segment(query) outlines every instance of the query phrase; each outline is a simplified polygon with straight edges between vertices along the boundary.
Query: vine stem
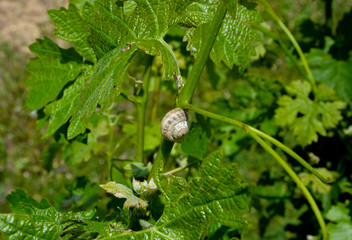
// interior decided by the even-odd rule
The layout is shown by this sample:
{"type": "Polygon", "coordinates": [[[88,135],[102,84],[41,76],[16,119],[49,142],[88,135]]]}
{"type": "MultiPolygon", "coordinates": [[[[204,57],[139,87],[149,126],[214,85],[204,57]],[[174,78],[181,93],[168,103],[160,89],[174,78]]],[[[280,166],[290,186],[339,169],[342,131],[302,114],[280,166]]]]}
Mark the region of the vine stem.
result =
{"type": "Polygon", "coordinates": [[[156,117],[156,116],[160,93],[160,83],[161,77],[155,77],[154,87],[153,94],[152,103],[151,112],[151,116],[150,121],[153,122],[155,121],[156,117]]]}
{"type": "Polygon", "coordinates": [[[308,170],[317,177],[323,182],[328,184],[332,182],[333,180],[328,177],[329,178],[327,178],[322,175],[307,162],[301,157],[289,148],[279,141],[263,132],[253,127],[241,122],[221,115],[207,111],[203,109],[194,106],[194,105],[189,104],[181,107],[185,108],[183,109],[188,109],[205,116],[225,122],[236,126],[241,128],[250,133],[251,132],[269,141],[273,144],[281,149],[297,161],[308,170]]]}
{"type": "Polygon", "coordinates": [[[215,41],[221,26],[224,18],[226,14],[226,6],[224,1],[220,1],[220,3],[208,30],[210,34],[202,42],[201,47],[197,56],[194,64],[188,77],[184,87],[180,95],[176,101],[176,106],[186,105],[190,103],[196,87],[206,63],[210,52],[215,41]]]}
{"type": "Polygon", "coordinates": [[[292,179],[302,191],[304,195],[309,203],[316,217],[321,229],[323,237],[324,240],[328,240],[328,233],[327,235],[326,225],[318,206],[317,205],[314,199],[308,190],[305,186],[301,181],[297,175],[292,169],[274,150],[261,138],[258,135],[251,131],[247,132],[270,154],[271,154],[284,169],[289,175],[292,179]]]}
{"type": "MultiPolygon", "coordinates": [[[[227,10],[224,1],[220,1],[219,5],[212,21],[210,25],[209,32],[213,33],[207,36],[202,43],[200,51],[196,59],[191,71],[183,88],[179,96],[176,100],[176,106],[188,105],[191,101],[193,95],[197,84],[199,80],[211,50],[221,26],[227,10]]],[[[157,171],[157,167],[160,161],[164,161],[164,164],[170,153],[174,144],[163,139],[162,143],[159,149],[156,159],[154,160],[153,167],[148,177],[148,182],[153,177],[154,177],[157,171]]]]}
{"type": "Polygon", "coordinates": [[[144,156],[143,152],[144,150],[144,134],[145,116],[145,109],[143,106],[143,104],[138,104],[136,105],[137,113],[137,137],[136,156],[136,162],[143,163],[144,161],[144,156]]]}
{"type": "Polygon", "coordinates": [[[298,53],[300,57],[305,70],[307,74],[308,79],[311,83],[313,90],[315,96],[318,92],[315,80],[311,72],[310,68],[303,52],[296,40],[290,31],[286,26],[280,19],[271,7],[266,0],[260,0],[260,1],[264,6],[265,9],[269,14],[276,22],[279,26],[284,32],[292,43],[298,53]]]}
{"type": "Polygon", "coordinates": [[[112,173],[112,169],[113,153],[114,131],[114,124],[110,122],[109,123],[109,141],[109,152],[107,158],[108,165],[109,179],[111,181],[113,180],[112,173]]]}
{"type": "Polygon", "coordinates": [[[195,163],[191,163],[193,164],[188,164],[184,166],[176,168],[165,173],[163,173],[165,176],[173,174],[181,171],[189,167],[195,163]]]}
{"type": "MultiPolygon", "coordinates": [[[[116,145],[114,145],[114,126],[115,126],[117,121],[115,117],[111,117],[111,115],[109,114],[104,114],[107,118],[109,130],[109,139],[107,155],[108,171],[108,178],[111,182],[113,179],[113,163],[114,159],[113,156],[115,155],[116,151],[116,145]]],[[[114,106],[113,104],[112,107],[114,106]]]]}
{"type": "Polygon", "coordinates": [[[143,91],[141,91],[141,96],[136,97],[139,101],[135,102],[137,113],[137,136],[136,157],[136,162],[143,163],[144,161],[144,132],[146,113],[146,108],[148,99],[149,87],[150,80],[151,74],[152,58],[149,59],[143,78],[143,91]]]}

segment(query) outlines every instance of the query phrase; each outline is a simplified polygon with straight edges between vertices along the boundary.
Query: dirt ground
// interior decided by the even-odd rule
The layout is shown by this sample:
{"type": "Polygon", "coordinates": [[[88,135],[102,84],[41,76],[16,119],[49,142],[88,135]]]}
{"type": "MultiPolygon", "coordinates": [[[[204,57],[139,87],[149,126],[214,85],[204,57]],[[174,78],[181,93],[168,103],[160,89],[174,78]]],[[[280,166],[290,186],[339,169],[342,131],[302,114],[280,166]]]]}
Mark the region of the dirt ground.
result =
{"type": "Polygon", "coordinates": [[[9,42],[10,48],[19,53],[29,54],[28,45],[34,42],[36,38],[39,38],[47,34],[52,35],[54,28],[53,24],[51,23],[46,9],[54,8],[58,8],[62,6],[67,6],[68,0],[0,0],[0,42],[9,42]]]}

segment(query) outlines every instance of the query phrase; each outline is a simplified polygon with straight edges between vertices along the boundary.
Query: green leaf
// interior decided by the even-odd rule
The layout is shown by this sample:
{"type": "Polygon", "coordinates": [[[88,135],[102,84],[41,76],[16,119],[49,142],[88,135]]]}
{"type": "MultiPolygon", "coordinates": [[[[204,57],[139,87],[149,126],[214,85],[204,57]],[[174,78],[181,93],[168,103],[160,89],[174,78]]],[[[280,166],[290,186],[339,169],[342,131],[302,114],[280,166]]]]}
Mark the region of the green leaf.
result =
{"type": "Polygon", "coordinates": [[[289,194],[287,184],[281,181],[278,181],[273,184],[267,185],[259,185],[254,189],[254,193],[259,196],[261,197],[270,198],[280,198],[289,197],[289,194]]]}
{"type": "Polygon", "coordinates": [[[148,205],[149,204],[145,201],[139,198],[134,195],[132,190],[124,185],[116,183],[117,182],[109,182],[107,183],[99,186],[101,187],[109,193],[113,194],[115,197],[120,198],[125,198],[127,199],[124,204],[124,209],[129,207],[133,207],[146,209],[148,205]]]}
{"type": "MultiPolygon", "coordinates": [[[[167,0],[159,1],[140,0],[128,1],[95,0],[94,5],[88,2],[82,6],[82,2],[72,1],[72,3],[77,3],[80,10],[74,5],[70,3],[68,11],[63,8],[59,10],[50,10],[49,13],[57,29],[56,35],[61,38],[74,44],[80,54],[90,61],[94,60],[92,53],[99,59],[116,47],[121,47],[134,42],[146,41],[143,45],[153,45],[153,49],[158,49],[158,53],[165,53],[162,49],[157,41],[165,35],[169,28],[176,24],[180,24],[188,26],[197,26],[205,19],[203,12],[188,10],[187,8],[193,1],[188,0],[176,1],[167,0]]],[[[173,66],[173,62],[163,61],[166,69],[173,66]]],[[[173,54],[171,50],[166,54],[173,54]]],[[[163,56],[164,61],[168,56],[163,56]]]]}
{"type": "Polygon", "coordinates": [[[209,139],[206,132],[202,127],[200,124],[198,124],[192,123],[189,134],[188,134],[182,142],[181,146],[183,151],[186,153],[199,159],[203,159],[208,153],[208,143],[209,139]]]}
{"type": "MultiPolygon", "coordinates": [[[[250,56],[254,56],[256,53],[253,46],[253,42],[259,41],[260,37],[258,33],[250,27],[250,24],[260,23],[261,19],[259,12],[256,8],[256,4],[242,4],[239,2],[237,6],[236,20],[227,14],[225,18],[216,40],[211,51],[210,56],[214,63],[218,64],[222,61],[230,68],[232,68],[234,64],[242,68],[248,67],[250,63],[250,56]]],[[[206,23],[195,29],[190,29],[184,38],[185,41],[188,41],[187,48],[196,58],[199,53],[203,39],[208,36],[209,23],[206,23]]],[[[199,5],[205,10],[207,14],[214,15],[219,1],[211,0],[202,0],[199,5]]]]}
{"type": "MultiPolygon", "coordinates": [[[[265,228],[263,228],[264,233],[259,234],[254,229],[249,229],[252,231],[248,234],[258,234],[257,238],[260,239],[271,239],[280,240],[291,239],[296,237],[296,230],[291,230],[290,226],[299,226],[302,222],[302,216],[309,208],[305,205],[299,208],[295,208],[291,200],[278,201],[276,197],[276,201],[273,203],[261,203],[264,205],[268,204],[269,206],[260,211],[259,215],[260,214],[268,209],[270,213],[263,213],[268,215],[264,218],[260,218],[265,220],[265,228]],[[272,214],[277,210],[278,214],[272,214]]],[[[249,239],[249,236],[242,236],[243,239],[249,239]]],[[[258,222],[258,228],[260,225],[258,222]]]]}
{"type": "Polygon", "coordinates": [[[97,107],[98,103],[103,111],[110,106],[115,96],[119,95],[121,91],[122,77],[126,69],[128,64],[131,60],[137,49],[136,45],[134,43],[129,50],[125,51],[122,49],[115,49],[100,59],[92,76],[86,81],[85,85],[81,91],[80,96],[75,99],[73,103],[74,107],[74,111],[68,131],[68,137],[69,139],[73,138],[79,134],[84,132],[87,122],[97,107]]]}
{"type": "MultiPolygon", "coordinates": [[[[39,203],[31,197],[24,191],[20,189],[16,189],[16,190],[7,196],[7,200],[10,204],[12,211],[17,214],[22,214],[30,216],[31,221],[35,224],[43,223],[47,222],[59,225],[62,218],[62,215],[45,200],[44,199],[39,203]]],[[[69,216],[73,216],[75,214],[69,213],[69,216]]]]}
{"type": "Polygon", "coordinates": [[[339,202],[337,205],[331,207],[328,212],[327,211],[326,217],[328,220],[337,222],[340,221],[350,221],[351,219],[351,217],[349,213],[350,212],[348,208],[345,204],[339,202]]]}
{"type": "Polygon", "coordinates": [[[92,4],[94,4],[94,1],[96,0],[69,0],[69,4],[73,4],[74,5],[78,8],[81,9],[86,2],[88,2],[92,4]]]}
{"type": "Polygon", "coordinates": [[[6,196],[6,198],[10,205],[11,210],[16,213],[23,213],[22,208],[23,204],[28,204],[36,208],[42,209],[49,208],[51,205],[45,200],[43,200],[39,203],[36,201],[23,190],[21,189],[17,189],[10,194],[6,196]]]}
{"type": "Polygon", "coordinates": [[[349,60],[345,62],[336,60],[330,55],[322,50],[318,49],[311,49],[310,53],[307,56],[307,60],[312,69],[312,73],[316,81],[319,82],[324,83],[335,90],[337,95],[341,98],[346,101],[350,101],[352,94],[352,80],[350,76],[352,75],[352,56],[350,56],[349,60]]]}
{"type": "Polygon", "coordinates": [[[68,129],[68,138],[73,138],[84,131],[88,120],[99,104],[102,111],[109,107],[115,96],[119,94],[125,70],[138,47],[152,55],[161,55],[165,70],[165,77],[169,79],[173,76],[180,77],[180,71],[175,55],[163,38],[169,29],[177,24],[194,27],[205,21],[209,21],[209,16],[201,9],[194,7],[194,1],[189,0],[175,1],[168,0],[156,1],[141,0],[131,1],[123,1],[103,0],[89,1],[71,0],[68,9],[50,10],[48,12],[56,28],[56,36],[72,43],[74,47],[66,50],[60,48],[48,38],[41,40],[31,46],[32,52],[36,54],[37,58],[31,60],[27,67],[30,74],[26,83],[29,88],[27,104],[30,108],[41,108],[50,103],[45,110],[46,114],[50,115],[49,125],[45,137],[50,136],[71,118],[71,123],[68,129]],[[85,64],[86,60],[95,64],[91,72],[91,65],[85,64]]]}
{"type": "Polygon", "coordinates": [[[33,223],[28,215],[16,214],[0,214],[0,228],[6,239],[12,240],[23,239],[29,239],[40,240],[38,239],[52,240],[59,239],[59,233],[57,227],[53,224],[49,222],[41,223],[33,223]]]}
{"type": "Polygon", "coordinates": [[[181,75],[180,71],[176,57],[173,52],[169,45],[161,38],[162,39],[152,39],[148,40],[136,41],[136,43],[140,49],[151,55],[161,55],[163,64],[164,63],[169,63],[164,66],[165,74],[165,78],[168,79],[172,78],[174,75],[179,76],[181,75]]]}
{"type": "Polygon", "coordinates": [[[343,193],[347,193],[352,195],[352,183],[345,177],[343,178],[338,181],[338,185],[341,192],[343,193]]]}
{"type": "Polygon", "coordinates": [[[76,54],[72,48],[67,50],[59,48],[57,45],[48,38],[44,38],[44,40],[37,39],[37,42],[30,46],[31,51],[37,55],[37,58],[32,58],[26,68],[29,74],[25,84],[29,87],[29,91],[27,97],[26,105],[32,109],[39,109],[43,107],[58,96],[62,89],[68,82],[73,80],[77,77],[81,70],[83,65],[77,61],[76,54]]]}
{"type": "Polygon", "coordinates": [[[326,215],[326,217],[330,222],[327,227],[328,233],[331,240],[348,239],[352,236],[352,226],[350,210],[349,207],[350,203],[347,199],[344,204],[340,202],[330,208],[326,215]]]}
{"type": "Polygon", "coordinates": [[[311,87],[308,82],[295,81],[285,88],[290,96],[286,95],[279,98],[278,101],[279,108],[276,109],[275,118],[276,123],[278,126],[287,127],[292,131],[292,135],[297,138],[297,141],[300,145],[305,146],[317,141],[318,141],[318,134],[325,136],[327,135],[326,131],[330,128],[334,128],[342,118],[340,110],[345,108],[346,104],[344,102],[336,100],[337,98],[334,92],[331,88],[327,88],[323,85],[318,85],[318,93],[315,100],[310,99],[309,95],[311,92],[311,87]]]}
{"type": "Polygon", "coordinates": [[[126,229],[121,223],[111,222],[101,222],[90,220],[85,220],[79,219],[79,221],[75,220],[68,220],[65,224],[65,230],[59,235],[61,236],[68,237],[63,239],[76,239],[78,235],[81,239],[97,239],[97,236],[99,236],[99,239],[110,236],[117,232],[122,232],[126,229]]]}
{"type": "MultiPolygon", "coordinates": [[[[113,237],[102,238],[105,239],[199,239],[209,222],[215,221],[227,226],[235,228],[240,228],[244,226],[245,222],[241,216],[249,211],[250,190],[248,184],[242,182],[237,173],[237,165],[222,166],[223,153],[220,150],[209,155],[203,162],[200,171],[199,177],[194,178],[192,182],[188,185],[183,178],[172,176],[166,177],[159,171],[155,180],[159,189],[165,197],[166,201],[164,211],[159,220],[151,227],[142,231],[121,234],[113,237]]],[[[159,169],[163,167],[161,162],[159,169]]]]}
{"type": "MultiPolygon", "coordinates": [[[[151,162],[148,162],[147,166],[144,165],[144,163],[132,162],[128,164],[127,163],[124,167],[124,170],[129,171],[133,174],[134,177],[139,178],[143,178],[147,177],[150,172],[152,168],[152,166],[151,162]]],[[[159,130],[160,132],[160,127],[159,130]]]]}
{"type": "Polygon", "coordinates": [[[333,224],[329,223],[327,227],[327,230],[329,234],[329,239],[332,240],[350,239],[352,235],[352,223],[350,222],[340,222],[337,224],[333,224]]]}
{"type": "Polygon", "coordinates": [[[55,209],[45,200],[43,200],[39,203],[29,196],[24,190],[17,189],[6,197],[10,204],[11,210],[15,213],[9,214],[0,214],[0,229],[8,239],[59,239],[59,225],[61,218],[61,214],[55,209]]]}
{"type": "MultiPolygon", "coordinates": [[[[326,184],[324,183],[313,174],[309,173],[300,173],[299,176],[302,182],[305,186],[308,186],[311,182],[312,184],[312,191],[316,193],[324,194],[328,194],[331,190],[332,189],[331,185],[326,184]]],[[[317,172],[323,176],[327,178],[332,179],[334,178],[333,174],[330,172],[325,168],[316,168],[317,172]]]]}
{"type": "Polygon", "coordinates": [[[228,128],[229,130],[236,131],[235,133],[231,132],[232,131],[223,134],[225,135],[222,137],[221,138],[221,149],[225,150],[224,151],[225,156],[229,156],[239,152],[243,147],[242,146],[241,141],[249,136],[248,135],[245,131],[239,131],[235,128],[231,126],[231,127],[228,128]]]}
{"type": "Polygon", "coordinates": [[[86,58],[88,61],[95,62],[96,60],[93,49],[88,42],[88,38],[90,34],[90,30],[89,26],[85,23],[79,14],[76,5],[70,4],[68,10],[62,8],[59,10],[48,10],[48,13],[54,24],[57,30],[55,34],[58,37],[72,43],[75,47],[76,51],[80,53],[82,57],[86,58]]]}
{"type": "Polygon", "coordinates": [[[83,89],[84,83],[84,78],[81,74],[77,79],[72,85],[64,90],[63,97],[56,101],[49,104],[45,107],[45,111],[46,115],[50,116],[49,123],[47,130],[43,136],[45,138],[50,136],[56,132],[60,127],[66,123],[74,112],[75,107],[74,103],[76,98],[79,96],[79,92],[82,87],[83,89]]]}
{"type": "Polygon", "coordinates": [[[95,209],[76,213],[71,212],[61,213],[54,208],[44,199],[39,204],[23,190],[17,189],[17,190],[8,195],[6,199],[10,202],[11,210],[15,213],[5,214],[0,214],[0,228],[6,239],[42,239],[49,240],[60,239],[61,232],[69,226],[71,226],[73,222],[78,222],[78,225],[85,226],[87,231],[93,231],[97,230],[92,226],[98,225],[90,222],[90,221],[95,215],[95,209]]]}
{"type": "MultiPolygon", "coordinates": [[[[145,132],[144,137],[144,151],[149,152],[149,153],[154,152],[156,148],[160,145],[161,141],[160,134],[160,121],[155,121],[153,122],[152,122],[148,125],[144,127],[145,132]]],[[[132,134],[132,132],[129,133],[132,134]]]]}

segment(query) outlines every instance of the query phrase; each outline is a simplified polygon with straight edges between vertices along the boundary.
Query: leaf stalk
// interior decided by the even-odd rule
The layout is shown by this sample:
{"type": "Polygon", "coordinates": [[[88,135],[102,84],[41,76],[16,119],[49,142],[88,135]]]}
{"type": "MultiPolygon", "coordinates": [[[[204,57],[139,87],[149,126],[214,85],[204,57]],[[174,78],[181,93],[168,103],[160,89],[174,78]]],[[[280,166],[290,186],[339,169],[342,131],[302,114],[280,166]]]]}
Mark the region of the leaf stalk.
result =
{"type": "Polygon", "coordinates": [[[317,177],[323,182],[327,184],[333,182],[333,179],[331,179],[322,175],[307,162],[301,157],[289,148],[279,141],[263,132],[251,126],[241,122],[215,113],[210,112],[200,108],[194,106],[194,105],[188,104],[190,105],[182,106],[184,109],[188,109],[205,116],[231,124],[241,128],[248,132],[251,132],[267,140],[273,144],[281,149],[297,161],[304,167],[317,177]]]}
{"type": "Polygon", "coordinates": [[[224,1],[220,1],[219,5],[212,21],[209,28],[209,36],[203,41],[201,46],[200,51],[195,61],[191,71],[188,77],[184,87],[179,97],[176,101],[176,106],[180,107],[180,106],[189,104],[193,96],[196,87],[206,63],[210,52],[215,41],[222,24],[222,23],[227,11],[224,1]]]}
{"type": "Polygon", "coordinates": [[[151,72],[152,61],[150,61],[145,70],[145,73],[143,77],[143,88],[142,95],[138,98],[140,99],[139,103],[136,103],[137,115],[137,138],[136,157],[136,162],[143,163],[144,161],[144,131],[146,115],[146,108],[148,100],[149,87],[151,72]]]}

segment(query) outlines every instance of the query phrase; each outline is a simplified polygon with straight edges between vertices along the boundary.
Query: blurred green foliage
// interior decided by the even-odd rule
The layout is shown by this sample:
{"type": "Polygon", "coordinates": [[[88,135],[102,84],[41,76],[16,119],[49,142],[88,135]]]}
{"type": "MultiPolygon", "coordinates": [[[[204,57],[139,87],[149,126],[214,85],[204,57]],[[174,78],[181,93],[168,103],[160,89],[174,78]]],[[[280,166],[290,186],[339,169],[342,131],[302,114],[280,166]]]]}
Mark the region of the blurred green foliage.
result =
{"type": "MultiPolygon", "coordinates": [[[[244,72],[236,67],[231,70],[222,63],[216,65],[209,60],[193,100],[194,104],[217,113],[245,122],[281,140],[326,174],[333,176],[337,180],[327,187],[296,163],[287,159],[313,193],[328,224],[328,231],[332,240],[349,239],[352,234],[351,204],[352,186],[352,170],[348,167],[351,163],[352,150],[351,129],[351,98],[352,94],[351,61],[351,1],[271,1],[272,6],[284,22],[294,34],[304,51],[316,81],[330,87],[329,97],[323,96],[316,101],[304,83],[297,83],[303,77],[276,40],[260,32],[263,39],[256,48],[258,55],[244,72]],[[309,125],[296,121],[312,113],[299,109],[310,104],[314,107],[328,101],[340,104],[325,112],[331,115],[332,124],[324,123],[324,113],[314,112],[313,122],[317,119],[323,122],[315,130],[309,125]],[[285,98],[293,102],[302,101],[296,113],[289,107],[281,115],[286,118],[295,113],[294,119],[275,120],[275,112],[279,114],[285,98]],[[297,91],[289,90],[295,83],[299,84],[297,91]]],[[[123,207],[124,201],[105,194],[97,185],[108,180],[107,159],[113,158],[112,179],[131,188],[131,178],[144,179],[150,168],[133,163],[136,145],[136,113],[133,105],[120,96],[103,115],[94,114],[88,122],[86,132],[68,141],[66,134],[68,123],[47,135],[55,133],[53,138],[41,139],[43,133],[36,130],[36,117],[39,125],[45,126],[43,109],[33,113],[23,107],[26,94],[24,83],[28,58],[16,54],[8,43],[1,43],[0,49],[0,212],[10,212],[10,206],[4,197],[18,187],[24,189],[35,199],[31,200],[36,208],[42,208],[34,200],[48,199],[57,210],[80,211],[96,208],[96,217],[103,219],[127,221],[123,207]]],[[[188,179],[194,176],[202,161],[208,153],[220,148],[224,151],[224,162],[239,163],[239,174],[250,183],[253,189],[250,215],[246,215],[248,225],[241,231],[213,222],[208,228],[208,239],[306,239],[310,235],[319,236],[319,227],[302,194],[273,159],[256,144],[243,130],[221,122],[191,115],[191,131],[182,144],[176,144],[167,165],[166,171],[181,167],[186,167],[175,174],[188,179]]],[[[160,144],[159,119],[170,107],[170,101],[176,93],[173,83],[162,81],[164,72],[159,57],[155,57],[152,72],[151,86],[148,93],[149,97],[144,151],[146,161],[151,161],[160,144]],[[153,112],[154,104],[158,108],[153,112]]],[[[185,32],[182,27],[170,29],[165,38],[175,53],[182,75],[187,75],[194,60],[186,49],[188,44],[181,40],[185,32]]],[[[140,90],[137,80],[142,78],[144,55],[137,55],[127,72],[132,76],[123,86],[123,93],[131,95],[140,90]]],[[[262,26],[267,28],[287,46],[291,46],[279,28],[263,14],[265,22],[262,26]]],[[[13,212],[13,203],[10,198],[15,194],[25,197],[26,193],[18,190],[8,197],[13,212]]],[[[89,210],[82,221],[90,222],[89,210]]],[[[101,226],[110,229],[120,229],[122,226],[101,226]]],[[[299,57],[292,48],[288,47],[295,59],[299,57]]],[[[69,219],[74,222],[76,216],[72,215],[69,219]]]]}

